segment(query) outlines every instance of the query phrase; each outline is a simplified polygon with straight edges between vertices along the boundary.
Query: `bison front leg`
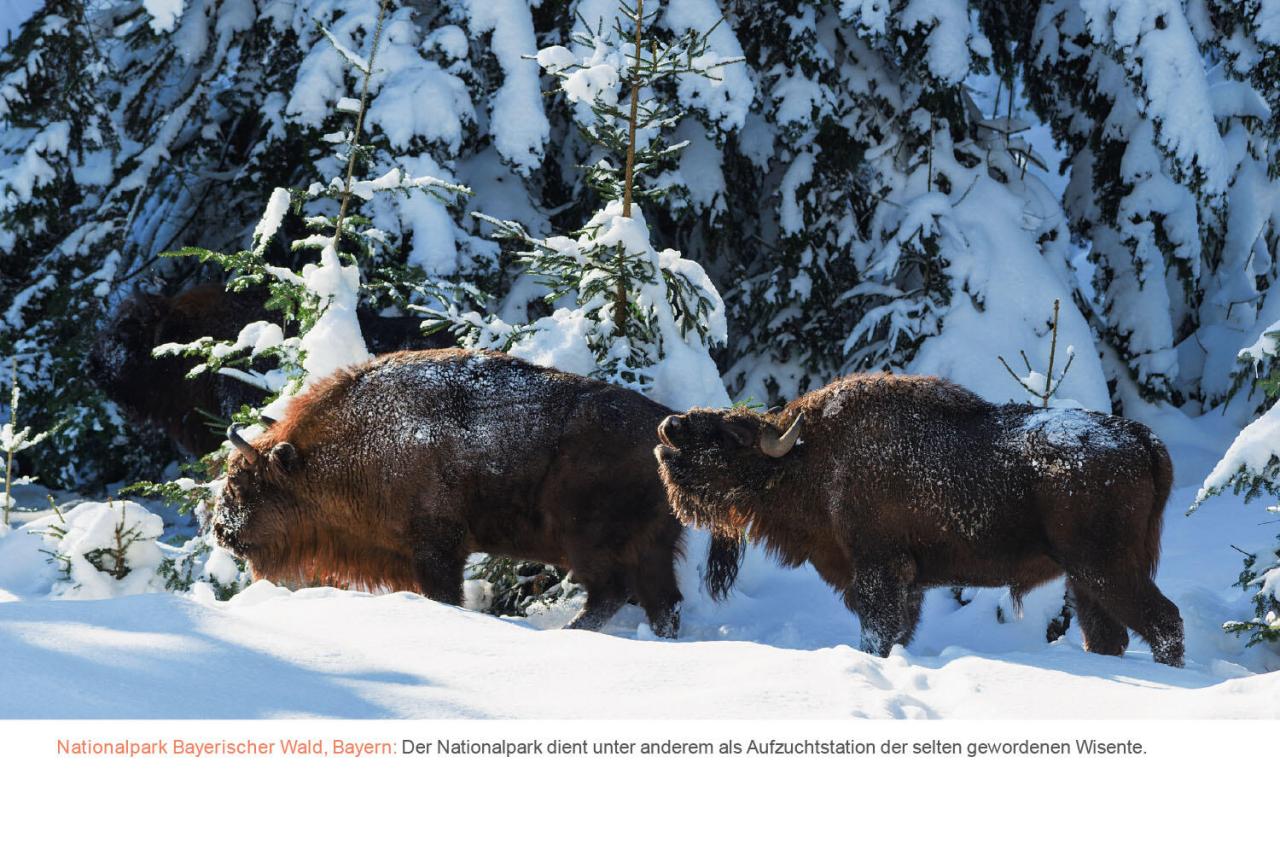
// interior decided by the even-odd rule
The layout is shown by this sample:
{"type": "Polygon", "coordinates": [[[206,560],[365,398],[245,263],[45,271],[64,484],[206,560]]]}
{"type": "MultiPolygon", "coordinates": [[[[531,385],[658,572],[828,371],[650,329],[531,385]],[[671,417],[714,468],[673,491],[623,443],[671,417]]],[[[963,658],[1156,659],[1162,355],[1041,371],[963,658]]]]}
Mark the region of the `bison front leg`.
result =
{"type": "Polygon", "coordinates": [[[422,594],[433,600],[459,606],[463,603],[464,570],[467,553],[463,547],[464,532],[459,527],[428,521],[418,521],[412,529],[413,547],[412,568],[422,594]]]}
{"type": "Polygon", "coordinates": [[[432,600],[459,606],[463,604],[463,589],[465,558],[456,558],[442,555],[436,552],[421,552],[414,555],[414,569],[419,585],[421,593],[432,600]]]}
{"type": "Polygon", "coordinates": [[[908,555],[892,555],[861,560],[855,565],[854,576],[844,592],[845,603],[859,618],[862,631],[861,650],[885,658],[895,644],[906,646],[911,640],[919,619],[924,592],[913,584],[915,569],[914,561],[908,555]]]}
{"type": "Polygon", "coordinates": [[[570,629],[583,629],[596,632],[605,626],[627,601],[625,587],[616,580],[583,580],[587,594],[583,609],[564,627],[570,629]]]}
{"type": "Polygon", "coordinates": [[[675,533],[659,540],[654,546],[638,554],[638,562],[632,574],[636,598],[645,612],[653,633],[658,637],[672,639],[678,637],[680,622],[680,605],[682,597],[677,584],[674,568],[674,553],[681,531],[677,526],[675,533]]]}

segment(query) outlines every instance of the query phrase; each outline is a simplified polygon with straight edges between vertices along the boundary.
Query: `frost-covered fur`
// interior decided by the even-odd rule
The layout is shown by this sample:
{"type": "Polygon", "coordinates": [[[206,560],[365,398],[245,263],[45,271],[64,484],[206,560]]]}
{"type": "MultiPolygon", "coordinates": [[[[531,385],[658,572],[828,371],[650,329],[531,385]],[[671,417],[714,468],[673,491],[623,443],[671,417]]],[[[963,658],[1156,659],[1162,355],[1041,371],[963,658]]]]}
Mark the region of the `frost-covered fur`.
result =
{"type": "MultiPolygon", "coordinates": [[[[990,404],[965,389],[937,378],[878,374],[847,377],[797,399],[777,414],[697,409],[662,422],[657,454],[671,504],[683,520],[711,528],[717,537],[737,539],[744,531],[769,546],[787,566],[810,561],[862,621],[864,650],[881,654],[910,640],[918,620],[923,588],[948,585],[1009,586],[1016,599],[1039,584],[1066,573],[1089,651],[1120,655],[1127,645],[1126,625],[1150,644],[1156,660],[1179,666],[1183,660],[1183,628],[1178,610],[1151,581],[1158,561],[1161,518],[1173,475],[1167,450],[1147,428],[1130,420],[1083,411],[990,404]],[[761,434],[779,435],[803,413],[800,441],[783,458],[768,457],[758,447],[761,434]]],[[[734,583],[736,561],[713,564],[706,581],[712,593],[721,596],[734,583]]]]}
{"type": "MultiPolygon", "coordinates": [[[[186,343],[205,337],[234,340],[245,325],[255,320],[281,321],[281,314],[266,309],[264,293],[233,293],[216,284],[204,284],[172,296],[141,293],[123,301],[100,330],[87,358],[88,373],[101,390],[136,424],[158,427],[181,449],[198,457],[215,450],[223,443],[222,431],[210,427],[209,421],[226,418],[246,404],[260,404],[265,393],[239,380],[205,372],[194,379],[185,376],[196,362],[181,356],[154,357],[153,348],[166,343],[186,343]]],[[[400,350],[448,347],[454,343],[448,334],[421,335],[420,320],[412,317],[384,317],[362,309],[358,318],[370,352],[377,354],[400,350]]]]}
{"type": "Polygon", "coordinates": [[[255,462],[240,451],[232,457],[213,523],[219,542],[249,560],[255,575],[277,581],[329,581],[347,585],[417,590],[439,601],[461,604],[464,561],[474,552],[540,561],[568,568],[588,590],[584,609],[571,626],[598,629],[633,595],[644,609],[656,634],[674,636],[680,595],[673,572],[683,528],[670,511],[651,451],[657,425],[670,410],[630,390],[538,366],[498,353],[452,349],[432,352],[399,352],[338,372],[294,400],[281,420],[253,442],[264,458],[255,462]]]}

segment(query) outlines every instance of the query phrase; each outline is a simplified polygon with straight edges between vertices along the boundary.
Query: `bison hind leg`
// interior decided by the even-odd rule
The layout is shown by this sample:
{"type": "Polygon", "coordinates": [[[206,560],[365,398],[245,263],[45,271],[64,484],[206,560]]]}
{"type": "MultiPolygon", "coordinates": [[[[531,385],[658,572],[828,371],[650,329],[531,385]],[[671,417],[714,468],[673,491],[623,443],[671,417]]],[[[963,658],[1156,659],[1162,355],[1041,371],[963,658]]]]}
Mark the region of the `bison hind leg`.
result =
{"type": "Polygon", "coordinates": [[[1123,654],[1129,643],[1128,630],[1093,599],[1087,589],[1070,579],[1068,583],[1084,640],[1084,649],[1093,653],[1118,656],[1123,654]]]}
{"type": "Polygon", "coordinates": [[[1130,625],[1151,647],[1154,661],[1176,667],[1182,667],[1184,663],[1184,625],[1177,606],[1160,592],[1152,580],[1146,578],[1140,582],[1132,601],[1128,607],[1132,610],[1130,625]]]}
{"type": "Polygon", "coordinates": [[[1088,591],[1111,617],[1136,632],[1150,647],[1154,661],[1176,667],[1184,666],[1184,626],[1177,606],[1160,592],[1153,581],[1145,576],[1138,576],[1122,583],[1114,581],[1106,585],[1090,584],[1088,591]]]}

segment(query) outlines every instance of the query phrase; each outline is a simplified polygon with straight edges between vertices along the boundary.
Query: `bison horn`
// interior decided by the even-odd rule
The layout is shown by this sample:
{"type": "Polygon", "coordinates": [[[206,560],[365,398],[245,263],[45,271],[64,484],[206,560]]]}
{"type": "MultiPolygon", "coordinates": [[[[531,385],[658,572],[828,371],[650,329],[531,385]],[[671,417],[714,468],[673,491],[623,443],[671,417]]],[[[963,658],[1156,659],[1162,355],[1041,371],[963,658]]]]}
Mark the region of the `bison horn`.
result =
{"type": "Polygon", "coordinates": [[[246,455],[251,461],[255,463],[261,459],[261,453],[245,439],[240,434],[235,428],[234,423],[227,428],[227,439],[232,443],[233,447],[246,455]]]}
{"type": "Polygon", "coordinates": [[[260,414],[259,419],[262,424],[268,427],[274,426],[277,422],[277,420],[269,416],[260,414]]]}
{"type": "Polygon", "coordinates": [[[759,442],[759,448],[765,454],[774,458],[781,458],[791,451],[800,435],[803,415],[801,412],[796,418],[786,432],[779,437],[772,436],[771,429],[766,429],[761,435],[759,442]]]}

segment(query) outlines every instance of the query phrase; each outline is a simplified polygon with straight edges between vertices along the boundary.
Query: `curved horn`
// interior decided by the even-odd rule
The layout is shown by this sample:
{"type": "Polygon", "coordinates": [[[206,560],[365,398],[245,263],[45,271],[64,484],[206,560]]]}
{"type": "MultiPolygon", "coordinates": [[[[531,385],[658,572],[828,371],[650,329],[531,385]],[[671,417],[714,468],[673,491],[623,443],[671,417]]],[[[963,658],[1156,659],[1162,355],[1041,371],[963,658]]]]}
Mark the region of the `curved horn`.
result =
{"type": "Polygon", "coordinates": [[[765,454],[773,458],[781,458],[791,451],[800,435],[803,412],[796,417],[786,432],[779,437],[775,437],[770,433],[770,429],[766,429],[761,435],[759,442],[759,448],[765,454]]]}
{"type": "Polygon", "coordinates": [[[263,414],[259,414],[259,419],[262,424],[268,427],[274,426],[277,422],[276,419],[263,414]]]}
{"type": "Polygon", "coordinates": [[[243,453],[254,463],[258,462],[262,457],[261,453],[245,439],[240,434],[235,428],[234,423],[227,428],[227,439],[232,443],[233,447],[243,453]]]}

